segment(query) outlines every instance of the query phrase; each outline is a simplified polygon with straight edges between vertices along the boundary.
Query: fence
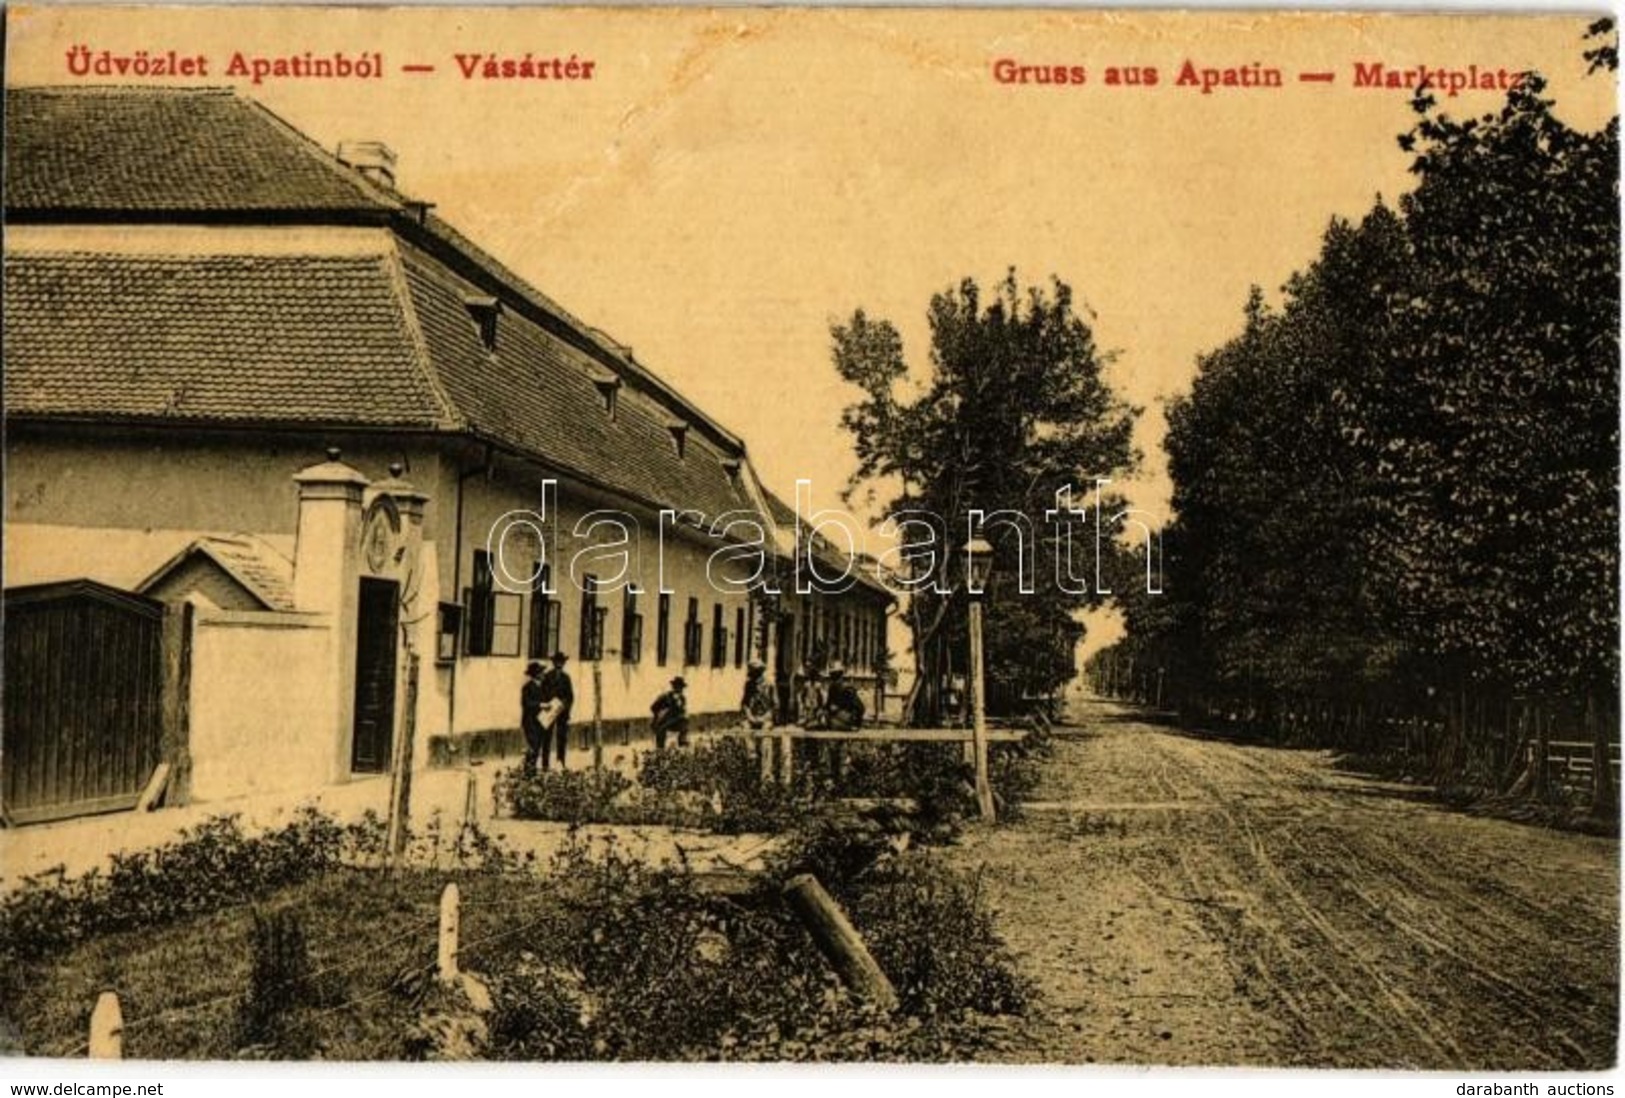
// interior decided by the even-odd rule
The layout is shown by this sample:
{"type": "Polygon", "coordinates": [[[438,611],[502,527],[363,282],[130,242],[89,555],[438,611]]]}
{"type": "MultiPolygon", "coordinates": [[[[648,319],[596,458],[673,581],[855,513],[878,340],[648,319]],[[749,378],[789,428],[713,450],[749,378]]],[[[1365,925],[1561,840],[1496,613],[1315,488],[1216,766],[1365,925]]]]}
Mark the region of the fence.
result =
{"type": "Polygon", "coordinates": [[[1448,689],[1372,692],[1336,698],[1272,694],[1244,689],[1220,696],[1177,688],[1159,668],[1110,652],[1092,668],[1091,684],[1099,694],[1152,706],[1169,705],[1186,721],[1271,742],[1326,747],[1397,761],[1409,771],[1440,783],[1457,783],[1498,793],[1589,795],[1601,808],[1613,808],[1620,776],[1619,716],[1611,695],[1511,693],[1482,683],[1448,689]],[[1608,782],[1597,781],[1596,759],[1609,758],[1608,782]]]}

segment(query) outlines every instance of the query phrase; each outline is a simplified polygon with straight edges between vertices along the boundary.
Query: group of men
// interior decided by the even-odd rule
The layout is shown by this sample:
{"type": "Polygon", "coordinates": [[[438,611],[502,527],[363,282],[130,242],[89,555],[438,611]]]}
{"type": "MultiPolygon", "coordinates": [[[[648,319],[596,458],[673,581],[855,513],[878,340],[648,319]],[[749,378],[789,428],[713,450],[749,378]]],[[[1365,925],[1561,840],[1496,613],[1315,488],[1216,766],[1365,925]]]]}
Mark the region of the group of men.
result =
{"type": "Polygon", "coordinates": [[[562,770],[565,764],[570,715],[574,699],[572,681],[564,668],[569,658],[562,652],[555,651],[551,657],[551,668],[544,668],[540,662],[531,661],[526,668],[526,680],[521,692],[521,725],[527,745],[523,766],[526,773],[534,773],[539,758],[545,770],[556,745],[556,758],[562,770]]]}
{"type": "MultiPolygon", "coordinates": [[[[521,692],[521,725],[526,741],[524,772],[533,774],[539,761],[546,770],[554,753],[562,770],[565,764],[571,710],[574,702],[573,684],[565,669],[568,658],[562,651],[552,654],[550,669],[533,660],[526,668],[526,681],[521,692]]],[[[827,687],[815,669],[810,668],[803,678],[798,706],[804,727],[838,730],[860,729],[865,716],[865,705],[838,662],[827,669],[827,687]]],[[[657,750],[664,750],[673,733],[678,746],[687,746],[689,728],[686,680],[679,674],[651,706],[651,725],[657,750]]],[[[745,722],[752,728],[773,727],[779,709],[773,686],[767,681],[763,662],[753,659],[749,663],[740,706],[745,722]]]]}

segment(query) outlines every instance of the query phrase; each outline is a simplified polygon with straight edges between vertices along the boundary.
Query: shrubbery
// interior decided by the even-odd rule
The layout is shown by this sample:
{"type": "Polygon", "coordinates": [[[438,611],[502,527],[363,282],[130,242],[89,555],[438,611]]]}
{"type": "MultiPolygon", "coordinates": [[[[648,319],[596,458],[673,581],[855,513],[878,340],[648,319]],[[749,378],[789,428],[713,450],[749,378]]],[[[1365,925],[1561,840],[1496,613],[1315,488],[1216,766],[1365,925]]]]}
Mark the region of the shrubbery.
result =
{"type": "Polygon", "coordinates": [[[835,1020],[845,1002],[833,976],[776,903],[724,900],[699,894],[691,874],[648,867],[612,851],[590,856],[579,844],[562,853],[553,878],[561,884],[562,916],[504,944],[502,950],[470,961],[489,977],[498,1008],[492,1022],[492,1055],[514,1059],[674,1059],[777,1058],[777,1043],[789,1033],[835,1020]]]}
{"type": "MultiPolygon", "coordinates": [[[[572,840],[553,862],[546,890],[515,885],[499,873],[465,881],[465,931],[474,921],[486,928],[464,940],[464,968],[479,973],[489,983],[495,1010],[477,1026],[481,1039],[461,1054],[520,1059],[930,1059],[967,1054],[978,1049],[974,1014],[1020,1011],[1028,994],[1014,973],[974,883],[938,866],[927,855],[901,853],[910,825],[905,815],[832,806],[795,829],[769,872],[746,895],[716,896],[685,868],[652,868],[621,853],[612,838],[592,848],[572,840]],[[778,894],[784,880],[795,872],[813,871],[850,913],[902,997],[898,1015],[885,1015],[849,995],[778,894]]],[[[443,994],[425,973],[423,953],[432,945],[433,911],[424,911],[446,876],[420,867],[398,874],[349,867],[383,862],[382,824],[372,817],[346,828],[310,810],[280,829],[247,837],[234,817],[211,820],[152,852],[122,858],[111,872],[30,881],[0,905],[5,1001],[42,1010],[38,994],[23,995],[88,962],[56,957],[87,945],[93,966],[115,963],[102,979],[118,981],[116,963],[97,954],[97,938],[134,932],[142,956],[166,956],[183,982],[175,998],[186,1003],[187,966],[208,955],[209,938],[191,927],[230,908],[251,908],[251,933],[237,932],[244,951],[239,998],[219,1017],[226,1029],[195,1034],[187,1025],[166,1037],[147,1027],[142,1055],[246,1055],[298,1059],[330,1051],[359,1056],[417,1057],[439,1048],[425,1024],[425,996],[443,994]],[[398,968],[397,946],[368,941],[360,953],[384,949],[390,960],[332,963],[333,929],[323,898],[341,878],[358,911],[388,908],[400,920],[426,915],[406,952],[416,958],[398,968]],[[326,960],[318,971],[306,942],[324,942],[326,960]],[[316,1020],[351,1004],[368,1004],[363,1013],[316,1020]]],[[[519,860],[476,831],[464,829],[452,846],[460,867],[513,871],[519,860]]],[[[726,789],[726,766],[710,772],[688,763],[656,767],[655,790],[671,797],[712,773],[726,789]]],[[[428,865],[426,842],[441,849],[435,820],[415,840],[414,866],[428,865]]],[[[35,1024],[60,1038],[60,1004],[30,1015],[35,1024]]],[[[133,997],[148,1020],[163,999],[133,997]]],[[[455,1022],[467,1008],[442,1004],[455,1022]]]]}
{"type": "MultiPolygon", "coordinates": [[[[1031,998],[997,936],[975,884],[919,855],[894,857],[885,841],[825,821],[753,894],[729,899],[704,895],[686,871],[648,868],[611,850],[592,856],[579,844],[566,849],[554,867],[563,910],[469,962],[489,977],[497,1007],[491,1028],[491,1056],[525,1060],[592,1059],[801,1060],[941,1057],[945,1036],[965,1013],[1018,1013],[1031,998]],[[826,885],[840,896],[901,996],[901,1012],[891,1018],[854,999],[842,986],[777,894],[783,874],[815,865],[822,869],[826,885]]],[[[954,1035],[948,1052],[967,1052],[954,1035]]]]}
{"type": "Polygon", "coordinates": [[[0,969],[13,972],[19,963],[41,960],[92,936],[152,926],[248,903],[277,889],[307,880],[336,868],[350,850],[381,845],[371,822],[345,827],[309,807],[284,826],[253,837],[245,835],[236,816],[215,817],[182,832],[178,840],[148,851],[113,855],[108,871],[93,870],[70,879],[62,868],[23,879],[21,887],[0,899],[0,969]]]}
{"type": "Polygon", "coordinates": [[[631,782],[615,770],[543,770],[529,775],[517,767],[500,774],[495,783],[494,794],[499,805],[515,818],[559,821],[574,824],[593,822],[624,822],[617,819],[617,798],[631,788],[631,782]]]}
{"type": "Polygon", "coordinates": [[[981,894],[980,878],[968,878],[921,852],[909,852],[883,862],[847,893],[853,919],[865,932],[878,964],[894,983],[904,1012],[927,1019],[968,1011],[986,1014],[1021,1013],[1032,997],[1032,988],[1018,975],[981,894]]]}
{"type": "MultiPolygon", "coordinates": [[[[863,742],[799,744],[791,787],[762,781],[756,748],[744,739],[727,738],[690,747],[650,752],[642,757],[635,783],[612,771],[545,771],[526,776],[515,767],[497,779],[496,799],[513,817],[579,824],[594,823],[688,827],[729,834],[785,831],[819,815],[830,800],[842,798],[892,799],[914,801],[913,827],[919,837],[941,842],[953,838],[960,820],[976,813],[974,774],[959,744],[863,742]]],[[[1037,784],[1038,764],[1050,751],[1048,735],[1040,728],[1019,744],[994,744],[990,751],[990,778],[1001,813],[1013,813],[1037,784]]]]}
{"type": "Polygon", "coordinates": [[[757,831],[778,831],[793,824],[807,807],[792,792],[760,780],[759,767],[753,748],[741,740],[725,739],[693,747],[651,752],[642,757],[636,784],[612,770],[544,771],[527,775],[517,768],[504,772],[496,782],[496,799],[512,817],[579,824],[592,823],[686,827],[730,834],[757,831]]]}

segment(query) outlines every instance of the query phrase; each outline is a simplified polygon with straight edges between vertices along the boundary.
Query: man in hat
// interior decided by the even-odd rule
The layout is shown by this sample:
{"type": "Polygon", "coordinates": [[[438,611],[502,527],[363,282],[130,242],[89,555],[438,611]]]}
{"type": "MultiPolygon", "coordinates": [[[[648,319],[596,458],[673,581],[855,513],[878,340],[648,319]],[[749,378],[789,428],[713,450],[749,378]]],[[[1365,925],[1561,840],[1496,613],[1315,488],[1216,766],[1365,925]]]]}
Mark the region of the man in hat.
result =
{"type": "Polygon", "coordinates": [[[657,750],[665,749],[668,733],[675,730],[678,737],[678,746],[686,746],[688,733],[686,682],[683,677],[678,676],[670,680],[670,689],[659,696],[651,706],[652,724],[657,750]]]}
{"type": "MultiPolygon", "coordinates": [[[[551,655],[552,666],[541,678],[541,695],[544,703],[555,703],[556,713],[548,731],[556,747],[557,760],[562,770],[565,764],[570,718],[574,698],[572,681],[564,669],[568,658],[562,651],[557,651],[551,655]]],[[[547,746],[544,738],[543,755],[545,766],[547,751],[547,746]]]]}
{"type": "Polygon", "coordinates": [[[799,682],[796,703],[797,718],[802,727],[809,729],[821,729],[827,726],[825,689],[819,670],[810,660],[805,666],[799,682]]]}
{"type": "Polygon", "coordinates": [[[545,702],[542,692],[543,664],[532,660],[525,669],[526,680],[521,690],[521,725],[527,747],[523,762],[523,772],[528,775],[535,773],[538,756],[545,762],[547,757],[547,732],[542,722],[541,715],[545,702]]]}
{"type": "Polygon", "coordinates": [[[861,728],[865,714],[865,706],[857,691],[846,678],[843,665],[838,662],[828,668],[829,684],[825,700],[827,723],[832,730],[855,730],[861,728]]]}

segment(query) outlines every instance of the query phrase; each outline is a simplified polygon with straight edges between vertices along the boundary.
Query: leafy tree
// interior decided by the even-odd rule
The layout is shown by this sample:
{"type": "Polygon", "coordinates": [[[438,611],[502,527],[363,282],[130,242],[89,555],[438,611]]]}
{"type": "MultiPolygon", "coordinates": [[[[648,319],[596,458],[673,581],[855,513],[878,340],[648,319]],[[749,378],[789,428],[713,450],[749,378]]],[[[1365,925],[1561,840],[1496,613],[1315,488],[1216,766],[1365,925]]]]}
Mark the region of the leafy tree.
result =
{"type": "MultiPolygon", "coordinates": [[[[933,342],[925,384],[912,390],[896,327],[861,310],[832,330],[834,364],[841,377],[861,389],[864,397],[844,410],[841,424],[853,437],[859,467],[846,488],[847,499],[862,486],[895,492],[884,504],[885,515],[922,512],[942,518],[934,560],[918,555],[910,562],[916,576],[931,575],[933,589],[914,592],[907,608],[917,675],[907,710],[916,723],[936,723],[942,718],[942,688],[949,674],[964,667],[965,599],[962,574],[969,510],[1011,510],[1027,517],[1033,594],[1019,592],[1021,539],[1010,523],[989,522],[983,534],[995,547],[995,571],[986,596],[989,700],[1051,691],[1072,675],[1077,610],[1100,600],[1098,595],[1063,591],[1056,583],[1054,526],[1044,520],[1058,492],[1070,484],[1084,496],[1096,476],[1116,478],[1138,460],[1130,440],[1135,410],[1123,402],[1101,377],[1108,358],[1097,347],[1090,326],[1074,311],[1072,289],[1057,279],[1044,288],[1020,289],[1013,269],[989,296],[970,278],[931,298],[928,315],[933,342]]],[[[1081,530],[1074,540],[1074,575],[1092,555],[1081,530]]]]}

